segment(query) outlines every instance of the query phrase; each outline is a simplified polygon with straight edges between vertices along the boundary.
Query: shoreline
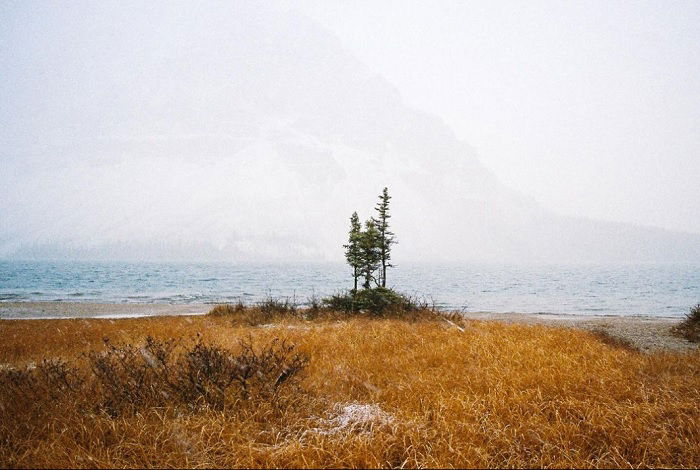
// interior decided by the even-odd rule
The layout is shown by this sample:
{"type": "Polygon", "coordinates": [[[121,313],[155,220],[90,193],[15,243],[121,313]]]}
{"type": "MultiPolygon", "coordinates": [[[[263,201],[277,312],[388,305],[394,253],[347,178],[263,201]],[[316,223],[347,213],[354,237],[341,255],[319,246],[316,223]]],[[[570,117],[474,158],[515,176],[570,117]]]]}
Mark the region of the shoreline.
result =
{"type": "Polygon", "coordinates": [[[478,312],[480,313],[465,313],[464,317],[471,320],[496,321],[507,323],[536,324],[568,328],[580,329],[622,340],[643,352],[669,351],[676,352],[688,352],[699,348],[700,344],[690,342],[685,339],[675,335],[672,330],[682,319],[669,317],[602,315],[582,315],[562,314],[497,313],[478,312]]]}
{"type": "Polygon", "coordinates": [[[0,302],[0,320],[48,320],[71,319],[101,319],[138,318],[156,316],[202,315],[207,313],[215,304],[179,304],[157,303],[118,303],[94,302],[32,301],[23,302],[0,302]]]}
{"type": "MultiPolygon", "coordinates": [[[[682,319],[673,317],[656,317],[640,315],[631,316],[604,314],[589,315],[583,314],[526,313],[512,312],[502,313],[496,312],[459,312],[465,319],[477,321],[496,321],[506,323],[541,324],[555,327],[574,328],[600,333],[624,340],[642,352],[665,351],[692,351],[699,346],[675,335],[670,331],[682,319]]],[[[0,302],[0,321],[27,320],[108,319],[145,318],[149,317],[205,315],[215,304],[120,303],[64,302],[29,302],[0,302]]]]}
{"type": "MultiPolygon", "coordinates": [[[[95,318],[133,318],[157,316],[204,315],[215,306],[227,302],[189,303],[146,302],[114,302],[72,301],[39,301],[23,300],[21,301],[0,301],[0,320],[11,320],[28,319],[37,320],[95,318]]],[[[547,321],[582,321],[594,319],[625,319],[645,321],[680,322],[683,316],[671,316],[638,314],[630,315],[610,313],[574,313],[528,312],[466,311],[443,309],[445,313],[454,312],[473,320],[528,321],[542,320],[547,321]]],[[[308,307],[300,306],[302,310],[308,307]]]]}

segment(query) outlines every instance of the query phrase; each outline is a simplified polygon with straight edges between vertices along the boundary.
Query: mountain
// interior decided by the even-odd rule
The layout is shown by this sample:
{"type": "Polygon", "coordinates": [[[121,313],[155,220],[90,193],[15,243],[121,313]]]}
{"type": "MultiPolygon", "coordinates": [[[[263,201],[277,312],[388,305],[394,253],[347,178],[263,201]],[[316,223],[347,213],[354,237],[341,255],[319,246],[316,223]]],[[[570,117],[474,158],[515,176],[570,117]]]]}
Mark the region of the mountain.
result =
{"type": "Polygon", "coordinates": [[[98,2],[71,9],[43,3],[14,11],[0,33],[4,46],[0,51],[0,97],[0,155],[3,167],[0,183],[0,257],[284,261],[341,259],[350,212],[356,210],[366,219],[384,185],[390,187],[394,228],[400,240],[394,258],[402,260],[525,262],[700,262],[700,235],[557,216],[502,185],[479,161],[473,148],[458,139],[440,119],[407,107],[396,90],[351,55],[333,35],[301,15],[247,2],[201,4],[98,2]]]}

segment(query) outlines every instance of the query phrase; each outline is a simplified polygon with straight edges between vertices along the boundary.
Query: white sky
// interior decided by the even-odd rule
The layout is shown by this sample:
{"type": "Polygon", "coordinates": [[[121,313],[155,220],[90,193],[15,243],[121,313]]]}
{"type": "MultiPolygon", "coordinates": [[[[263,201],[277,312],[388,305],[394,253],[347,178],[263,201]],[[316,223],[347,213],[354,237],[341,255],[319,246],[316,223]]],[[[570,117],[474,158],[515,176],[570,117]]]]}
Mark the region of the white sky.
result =
{"type": "Polygon", "coordinates": [[[391,189],[399,259],[564,262],[674,262],[700,258],[700,237],[582,220],[586,218],[626,222],[700,234],[700,3],[476,2],[279,0],[274,2],[167,0],[74,1],[66,4],[7,0],[0,7],[0,256],[171,259],[339,259],[350,213],[357,209],[365,219],[384,185],[391,189]]]}
{"type": "Polygon", "coordinates": [[[458,137],[476,147],[480,160],[508,185],[535,199],[543,206],[563,214],[634,223],[700,233],[700,15],[700,1],[616,2],[561,2],[358,1],[305,0],[291,4],[333,31],[350,51],[397,87],[408,105],[439,115],[454,129],[458,137]]]}

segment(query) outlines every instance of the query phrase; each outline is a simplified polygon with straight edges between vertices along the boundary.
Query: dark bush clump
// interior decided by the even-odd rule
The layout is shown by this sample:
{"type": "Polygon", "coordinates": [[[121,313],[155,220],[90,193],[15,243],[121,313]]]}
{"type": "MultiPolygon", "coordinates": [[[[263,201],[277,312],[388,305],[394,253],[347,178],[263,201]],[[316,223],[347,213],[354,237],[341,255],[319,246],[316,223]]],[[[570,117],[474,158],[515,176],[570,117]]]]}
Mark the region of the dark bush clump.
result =
{"type": "Polygon", "coordinates": [[[279,315],[290,315],[292,316],[296,314],[298,308],[295,299],[293,298],[286,297],[282,299],[273,297],[269,294],[264,300],[260,301],[257,305],[260,310],[263,314],[272,316],[279,315]]]}
{"type": "Polygon", "coordinates": [[[171,399],[168,392],[172,390],[171,377],[174,367],[172,353],[175,347],[175,340],[158,341],[149,336],[140,348],[128,344],[116,346],[111,344],[108,338],[104,339],[107,350],[103,352],[90,352],[85,355],[94,379],[93,384],[93,396],[102,397],[100,407],[112,416],[119,414],[126,409],[140,408],[148,405],[161,406],[171,399]]]}
{"type": "Polygon", "coordinates": [[[424,310],[428,310],[428,303],[418,301],[388,288],[379,287],[371,289],[365,289],[356,291],[352,290],[345,293],[337,294],[327,298],[323,299],[324,305],[329,309],[341,311],[348,313],[365,312],[378,316],[391,315],[400,315],[406,313],[424,310]]]}
{"type": "Polygon", "coordinates": [[[77,369],[60,359],[45,359],[37,365],[30,364],[22,368],[16,368],[8,367],[0,369],[0,406],[4,406],[3,402],[7,403],[12,402],[16,405],[21,404],[20,408],[28,410],[35,404],[42,403],[47,398],[46,402],[56,403],[63,396],[79,389],[84,382],[77,369]]]}
{"type": "Polygon", "coordinates": [[[235,356],[225,349],[199,342],[185,355],[180,367],[176,387],[185,403],[197,403],[201,401],[218,409],[223,408],[227,400],[239,398],[244,400],[259,399],[270,400],[276,398],[279,388],[283,385],[293,384],[298,374],[308,365],[308,356],[294,352],[295,346],[276,339],[258,351],[255,350],[250,339],[240,341],[241,352],[235,356]]]}
{"type": "Polygon", "coordinates": [[[700,303],[691,308],[688,314],[686,314],[685,318],[680,324],[675,327],[675,332],[692,342],[700,342],[700,303]]]}
{"type": "Polygon", "coordinates": [[[286,297],[276,298],[269,295],[264,299],[251,306],[223,304],[214,306],[210,311],[209,315],[224,316],[230,316],[235,324],[247,324],[251,326],[272,323],[281,319],[296,319],[307,320],[319,318],[338,318],[338,314],[349,314],[366,313],[376,316],[393,316],[411,319],[418,316],[424,318],[426,313],[433,315],[437,313],[434,306],[429,306],[428,302],[404,295],[388,288],[377,287],[371,289],[353,290],[337,294],[321,299],[314,294],[308,298],[305,303],[297,304],[294,297],[286,297]]]}
{"type": "Polygon", "coordinates": [[[217,316],[221,316],[239,314],[244,311],[245,311],[246,307],[240,299],[236,304],[219,304],[214,306],[208,313],[210,315],[217,316]]]}
{"type": "Polygon", "coordinates": [[[230,316],[235,323],[240,323],[247,324],[252,326],[271,322],[283,317],[302,317],[302,313],[293,297],[277,298],[268,295],[265,299],[250,306],[246,306],[240,300],[236,305],[226,304],[215,305],[209,312],[208,315],[221,316],[230,316]]]}
{"type": "Polygon", "coordinates": [[[195,345],[177,357],[173,355],[176,346],[174,340],[157,341],[149,337],[140,349],[127,344],[119,347],[109,345],[105,353],[88,353],[90,366],[96,380],[97,396],[102,396],[102,408],[112,415],[121,414],[124,410],[177,403],[186,405],[190,408],[206,406],[216,409],[222,409],[226,403],[238,400],[275,399],[280,386],[294,383],[298,374],[308,364],[308,356],[294,352],[295,346],[276,339],[256,351],[250,339],[239,341],[241,350],[237,353],[227,349],[206,343],[199,339],[195,345]]]}
{"type": "Polygon", "coordinates": [[[179,405],[191,410],[202,408],[223,409],[227,404],[240,403],[280,405],[280,389],[297,387],[301,371],[308,365],[309,357],[295,351],[295,345],[276,339],[256,349],[250,338],[239,341],[240,350],[234,351],[206,343],[200,339],[191,348],[182,348],[173,340],[158,340],[148,337],[142,346],[124,345],[113,345],[105,338],[106,350],[101,352],[93,351],[84,355],[88,367],[82,372],[60,360],[44,360],[38,365],[31,364],[23,368],[0,368],[0,409],[24,410],[29,413],[38,406],[59,406],[67,400],[89,397],[89,402],[82,401],[84,411],[97,410],[114,417],[142,409],[179,405]]]}
{"type": "Polygon", "coordinates": [[[316,318],[321,314],[324,308],[323,305],[323,300],[314,293],[311,296],[307,298],[305,315],[307,319],[311,319],[316,318]]]}

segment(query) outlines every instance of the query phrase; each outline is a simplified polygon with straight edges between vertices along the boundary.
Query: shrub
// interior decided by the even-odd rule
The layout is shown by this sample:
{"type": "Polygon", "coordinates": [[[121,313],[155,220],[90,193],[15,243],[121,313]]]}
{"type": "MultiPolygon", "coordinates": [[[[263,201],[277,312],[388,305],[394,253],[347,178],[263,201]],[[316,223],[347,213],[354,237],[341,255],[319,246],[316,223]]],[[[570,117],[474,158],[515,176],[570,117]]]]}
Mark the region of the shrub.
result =
{"type": "Polygon", "coordinates": [[[375,316],[400,316],[404,318],[413,318],[424,317],[428,313],[432,315],[437,313],[434,305],[430,306],[427,301],[408,296],[387,288],[377,287],[372,289],[354,290],[336,294],[322,299],[314,294],[306,299],[306,303],[298,304],[294,297],[288,297],[276,298],[269,295],[264,299],[252,306],[246,307],[240,301],[237,305],[223,304],[214,306],[207,314],[217,316],[230,316],[235,324],[246,324],[252,326],[271,323],[286,318],[309,320],[318,318],[337,319],[345,314],[368,313],[375,316]]]}
{"type": "Polygon", "coordinates": [[[346,293],[339,293],[323,299],[322,300],[324,307],[336,311],[350,313],[359,312],[360,308],[355,298],[354,291],[350,291],[346,293]]]}
{"type": "Polygon", "coordinates": [[[264,300],[260,301],[257,305],[260,310],[263,314],[272,316],[277,315],[293,315],[297,313],[297,306],[295,298],[286,297],[282,299],[273,297],[269,294],[264,300]]]}
{"type": "Polygon", "coordinates": [[[352,290],[347,292],[334,295],[323,300],[324,305],[328,308],[349,313],[361,312],[365,311],[377,316],[382,316],[392,314],[400,315],[410,312],[415,312],[428,309],[427,303],[419,301],[388,288],[379,287],[371,289],[365,289],[356,291],[352,290]]]}
{"type": "Polygon", "coordinates": [[[323,299],[317,296],[315,292],[307,298],[305,315],[307,319],[311,319],[316,318],[320,315],[323,309],[323,299]]]}
{"type": "Polygon", "coordinates": [[[269,400],[275,398],[280,387],[284,384],[289,385],[295,383],[298,375],[308,364],[308,356],[294,352],[295,346],[276,339],[256,352],[250,339],[240,341],[241,352],[235,356],[225,349],[215,346],[207,345],[200,341],[186,353],[180,366],[177,381],[177,388],[184,402],[191,404],[204,403],[218,409],[223,408],[227,400],[239,398],[249,400],[259,398],[269,400]]]}
{"type": "Polygon", "coordinates": [[[88,366],[83,375],[75,368],[60,360],[44,360],[38,365],[31,364],[22,368],[0,368],[0,410],[11,409],[25,413],[49,406],[59,406],[67,399],[83,399],[75,402],[84,411],[97,410],[113,417],[149,408],[181,405],[190,410],[202,408],[221,409],[232,403],[258,405],[263,404],[275,406],[282,405],[280,391],[284,388],[298,390],[300,374],[308,365],[309,357],[284,340],[274,339],[256,349],[250,337],[239,341],[240,350],[236,351],[206,343],[200,339],[190,348],[181,348],[173,339],[159,340],[148,337],[142,345],[113,345],[105,338],[106,351],[93,351],[83,354],[88,366]]]}
{"type": "Polygon", "coordinates": [[[71,394],[80,388],[84,381],[77,369],[60,359],[45,359],[37,365],[32,363],[22,368],[7,367],[0,369],[0,406],[12,404],[17,408],[28,410],[32,408],[34,404],[45,403],[57,403],[65,396],[71,394]]]}
{"type": "Polygon", "coordinates": [[[207,314],[217,316],[228,316],[232,318],[236,324],[242,323],[247,324],[252,326],[271,322],[280,317],[297,317],[301,315],[294,298],[275,298],[269,295],[266,298],[252,306],[248,307],[243,304],[240,299],[236,305],[226,304],[215,305],[207,314]]]}
{"type": "Polygon", "coordinates": [[[93,377],[93,394],[101,399],[100,408],[113,417],[129,409],[141,408],[148,405],[161,407],[171,399],[168,393],[173,387],[169,379],[174,368],[172,354],[175,347],[175,340],[158,341],[149,336],[142,347],[136,347],[129,344],[116,346],[111,344],[108,338],[103,339],[108,350],[101,352],[91,351],[85,355],[88,361],[93,377]]]}
{"type": "Polygon", "coordinates": [[[246,308],[242,301],[239,299],[235,305],[227,304],[219,304],[214,306],[208,313],[210,315],[217,316],[221,316],[237,314],[243,312],[246,308]]]}
{"type": "Polygon", "coordinates": [[[680,324],[675,327],[675,332],[692,342],[700,342],[700,303],[690,309],[689,313],[685,315],[685,319],[680,324]]]}

